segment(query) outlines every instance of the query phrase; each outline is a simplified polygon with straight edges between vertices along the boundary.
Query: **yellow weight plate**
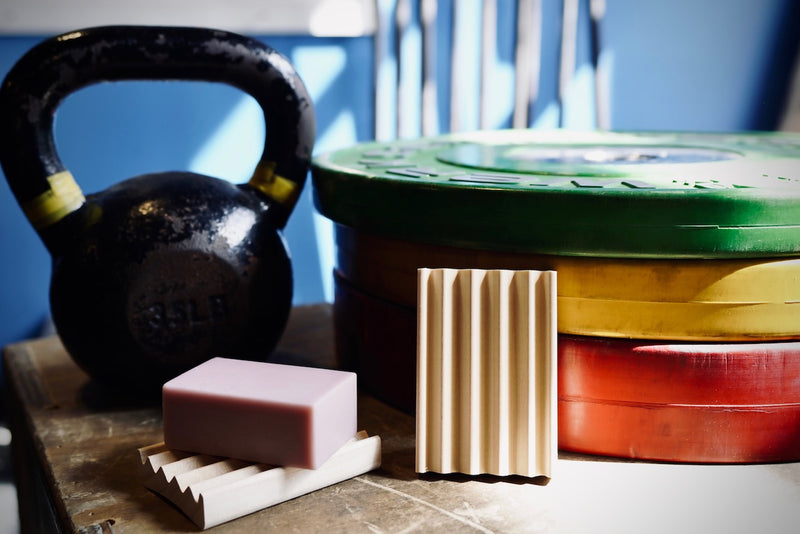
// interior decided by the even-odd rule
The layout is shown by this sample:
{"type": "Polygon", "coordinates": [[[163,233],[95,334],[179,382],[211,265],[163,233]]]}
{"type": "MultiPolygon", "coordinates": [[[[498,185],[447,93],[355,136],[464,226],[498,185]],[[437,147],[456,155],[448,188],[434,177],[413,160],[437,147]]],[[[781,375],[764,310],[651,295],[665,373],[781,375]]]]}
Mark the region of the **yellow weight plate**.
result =
{"type": "Polygon", "coordinates": [[[800,338],[800,258],[729,260],[674,260],[593,258],[505,253],[422,244],[373,236],[337,225],[338,268],[342,275],[364,291],[408,307],[416,307],[416,270],[420,267],[557,270],[558,274],[558,330],[562,333],[611,337],[651,339],[738,341],[800,338]]]}
{"type": "Polygon", "coordinates": [[[675,303],[576,298],[558,296],[558,330],[563,333],[593,336],[663,340],[698,341],[754,341],[794,339],[800,337],[800,303],[755,303],[749,304],[698,302],[675,303]]]}

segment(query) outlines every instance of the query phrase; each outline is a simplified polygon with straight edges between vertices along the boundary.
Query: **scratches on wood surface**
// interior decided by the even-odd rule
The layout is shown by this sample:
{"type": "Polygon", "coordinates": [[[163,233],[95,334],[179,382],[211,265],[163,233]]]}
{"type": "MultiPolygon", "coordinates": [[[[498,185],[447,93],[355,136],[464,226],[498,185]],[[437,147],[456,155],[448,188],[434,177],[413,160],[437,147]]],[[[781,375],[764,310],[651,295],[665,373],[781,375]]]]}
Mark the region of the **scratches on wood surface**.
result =
{"type": "Polygon", "coordinates": [[[397,495],[405,499],[427,507],[448,517],[473,528],[480,532],[488,534],[493,534],[493,531],[486,528],[476,522],[442,508],[422,499],[401,491],[368,479],[364,477],[357,477],[354,480],[397,495]]]}

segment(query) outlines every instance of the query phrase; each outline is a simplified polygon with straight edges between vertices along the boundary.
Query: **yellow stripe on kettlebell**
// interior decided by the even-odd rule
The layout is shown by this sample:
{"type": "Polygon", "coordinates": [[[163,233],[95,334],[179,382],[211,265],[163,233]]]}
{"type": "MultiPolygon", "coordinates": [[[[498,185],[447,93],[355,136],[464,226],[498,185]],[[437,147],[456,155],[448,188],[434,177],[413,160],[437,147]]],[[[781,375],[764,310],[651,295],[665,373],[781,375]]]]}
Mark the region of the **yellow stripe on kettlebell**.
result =
{"type": "Polygon", "coordinates": [[[259,162],[253,174],[248,183],[252,187],[260,191],[274,200],[291,208],[296,202],[299,195],[299,190],[296,183],[275,173],[275,162],[259,162]]]}
{"type": "Polygon", "coordinates": [[[22,208],[27,218],[36,230],[40,230],[57,222],[83,205],[85,198],[80,188],[69,171],[63,171],[52,175],[46,178],[51,188],[33,199],[23,204],[22,208]]]}

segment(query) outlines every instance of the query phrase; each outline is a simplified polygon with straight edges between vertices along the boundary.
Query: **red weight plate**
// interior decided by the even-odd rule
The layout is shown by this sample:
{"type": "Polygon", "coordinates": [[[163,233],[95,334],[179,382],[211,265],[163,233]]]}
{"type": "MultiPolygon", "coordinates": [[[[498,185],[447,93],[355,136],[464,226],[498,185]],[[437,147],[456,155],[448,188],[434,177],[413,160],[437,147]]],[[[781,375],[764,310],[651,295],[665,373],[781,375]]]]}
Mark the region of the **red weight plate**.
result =
{"type": "Polygon", "coordinates": [[[703,406],[691,405],[662,405],[592,401],[558,396],[559,449],[591,454],[660,461],[695,463],[750,463],[796,461],[800,458],[800,404],[703,406]]]}
{"type": "Polygon", "coordinates": [[[708,344],[627,340],[598,337],[563,335],[559,335],[559,394],[564,397],[573,397],[601,401],[630,402],[657,404],[725,405],[750,405],[800,403],[800,342],[738,343],[708,344]]]}
{"type": "Polygon", "coordinates": [[[671,343],[561,335],[559,339],[559,445],[562,449],[595,454],[668,461],[720,463],[786,461],[800,458],[800,342],[718,344],[671,343]]]}

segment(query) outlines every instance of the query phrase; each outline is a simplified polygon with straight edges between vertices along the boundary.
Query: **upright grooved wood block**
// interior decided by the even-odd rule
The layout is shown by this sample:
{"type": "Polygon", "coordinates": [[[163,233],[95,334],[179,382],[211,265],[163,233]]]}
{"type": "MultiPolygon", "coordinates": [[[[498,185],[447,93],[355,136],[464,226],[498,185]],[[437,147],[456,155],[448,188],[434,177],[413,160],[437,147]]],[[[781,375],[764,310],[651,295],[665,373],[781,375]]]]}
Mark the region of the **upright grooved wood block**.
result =
{"type": "Polygon", "coordinates": [[[429,269],[418,270],[417,417],[416,471],[423,472],[539,476],[550,476],[557,449],[556,388],[556,272],[536,271],[429,269]]]}

